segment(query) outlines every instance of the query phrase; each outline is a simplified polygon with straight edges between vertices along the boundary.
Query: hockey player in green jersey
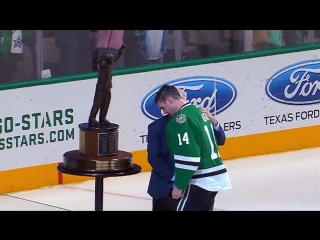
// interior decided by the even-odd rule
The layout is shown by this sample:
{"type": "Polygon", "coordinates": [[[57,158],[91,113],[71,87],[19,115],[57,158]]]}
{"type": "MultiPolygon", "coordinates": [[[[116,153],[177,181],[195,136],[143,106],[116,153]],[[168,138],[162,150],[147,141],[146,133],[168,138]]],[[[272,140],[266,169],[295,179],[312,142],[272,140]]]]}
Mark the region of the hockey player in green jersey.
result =
{"type": "Polygon", "coordinates": [[[231,189],[231,184],[228,174],[219,153],[211,122],[205,113],[198,107],[188,102],[182,98],[177,88],[169,85],[163,85],[156,94],[155,98],[155,102],[162,111],[172,116],[167,125],[166,130],[166,135],[167,143],[175,165],[175,172],[174,187],[172,193],[173,199],[180,199],[177,209],[179,211],[207,211],[214,200],[217,193],[222,190],[231,189]]]}

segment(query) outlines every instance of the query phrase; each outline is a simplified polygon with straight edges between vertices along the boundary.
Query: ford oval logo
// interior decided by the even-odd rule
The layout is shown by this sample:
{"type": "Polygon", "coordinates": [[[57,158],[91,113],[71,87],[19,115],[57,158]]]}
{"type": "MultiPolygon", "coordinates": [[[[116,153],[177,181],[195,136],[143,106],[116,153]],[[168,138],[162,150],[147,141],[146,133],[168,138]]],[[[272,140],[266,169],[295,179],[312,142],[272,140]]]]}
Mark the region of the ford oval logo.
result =
{"type": "MultiPolygon", "coordinates": [[[[207,108],[212,114],[218,114],[230,107],[236,98],[236,89],[234,85],[230,82],[222,78],[217,77],[205,76],[192,76],[194,77],[189,77],[177,79],[164,84],[172,85],[185,91],[187,99],[187,101],[199,106],[207,108]]],[[[143,99],[141,104],[141,108],[144,115],[153,120],[159,119],[162,115],[159,108],[154,102],[155,95],[157,91],[162,87],[158,86],[147,94],[143,99]]]]}
{"type": "Polygon", "coordinates": [[[320,59],[315,59],[296,63],[286,67],[280,70],[270,77],[267,82],[265,87],[266,93],[271,99],[280,103],[294,105],[302,105],[315,104],[320,102],[320,59]]]}

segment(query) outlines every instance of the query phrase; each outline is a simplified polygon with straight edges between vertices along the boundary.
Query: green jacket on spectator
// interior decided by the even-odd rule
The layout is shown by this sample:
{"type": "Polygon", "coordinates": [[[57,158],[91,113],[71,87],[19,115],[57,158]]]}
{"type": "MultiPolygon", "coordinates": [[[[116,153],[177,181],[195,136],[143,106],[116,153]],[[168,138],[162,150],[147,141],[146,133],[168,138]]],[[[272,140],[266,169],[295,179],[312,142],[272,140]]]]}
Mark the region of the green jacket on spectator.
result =
{"type": "MultiPolygon", "coordinates": [[[[11,47],[13,30],[0,30],[0,60],[6,59],[15,60],[22,60],[22,54],[18,54],[12,53],[10,51],[11,47]]],[[[22,38],[21,40],[25,39],[29,37],[35,33],[35,30],[22,30],[22,38]]]]}

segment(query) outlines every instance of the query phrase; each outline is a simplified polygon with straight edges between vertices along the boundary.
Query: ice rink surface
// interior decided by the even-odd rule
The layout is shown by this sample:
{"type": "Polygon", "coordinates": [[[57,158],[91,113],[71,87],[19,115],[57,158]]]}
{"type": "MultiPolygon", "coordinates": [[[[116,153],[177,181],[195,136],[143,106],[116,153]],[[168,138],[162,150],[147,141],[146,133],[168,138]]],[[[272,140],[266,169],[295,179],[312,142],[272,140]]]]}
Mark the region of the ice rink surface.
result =
{"type": "MultiPolygon", "coordinates": [[[[268,211],[272,210],[281,211],[320,211],[320,148],[314,148],[290,152],[251,157],[225,161],[231,180],[233,188],[225,191],[219,192],[216,198],[215,211],[257,211],[255,210],[268,211]]],[[[95,184],[94,180],[89,180],[81,183],[60,185],[50,187],[46,187],[30,191],[19,192],[7,194],[0,194],[0,211],[94,211],[94,192],[95,184]]],[[[146,193],[150,174],[149,172],[143,172],[136,175],[104,179],[104,211],[151,211],[151,197],[146,193]]]]}

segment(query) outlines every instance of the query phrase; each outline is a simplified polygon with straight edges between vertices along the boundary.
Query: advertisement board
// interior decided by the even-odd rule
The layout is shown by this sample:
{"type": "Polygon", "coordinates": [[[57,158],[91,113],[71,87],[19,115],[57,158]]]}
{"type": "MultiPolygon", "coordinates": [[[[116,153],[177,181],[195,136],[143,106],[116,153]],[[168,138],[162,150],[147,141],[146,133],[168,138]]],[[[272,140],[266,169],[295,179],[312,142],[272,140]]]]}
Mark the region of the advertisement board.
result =
{"type": "MultiPolygon", "coordinates": [[[[265,137],[277,141],[288,136],[281,134],[289,130],[291,135],[296,134],[295,129],[307,128],[309,132],[319,131],[320,87],[320,54],[318,50],[308,51],[201,65],[176,68],[116,76],[113,77],[112,99],[107,118],[112,122],[119,124],[119,149],[136,153],[133,160],[143,166],[145,170],[149,170],[146,157],[147,137],[147,125],[161,116],[161,112],[153,101],[155,92],[164,84],[170,84],[182,89],[187,93],[187,101],[208,108],[224,128],[228,141],[221,151],[226,160],[248,155],[272,153],[273,145],[268,147],[254,143],[258,139],[265,137]],[[277,131],[277,135],[271,134],[277,131]]],[[[79,148],[79,135],[78,124],[86,122],[91,108],[95,86],[97,79],[86,80],[0,91],[0,172],[16,169],[60,162],[64,152],[79,148]]],[[[319,145],[319,141],[311,144],[305,143],[296,146],[298,140],[286,139],[288,142],[292,141],[292,148],[285,146],[283,150],[291,150],[319,145]]],[[[280,151],[283,143],[279,142],[276,151],[280,151]]]]}

